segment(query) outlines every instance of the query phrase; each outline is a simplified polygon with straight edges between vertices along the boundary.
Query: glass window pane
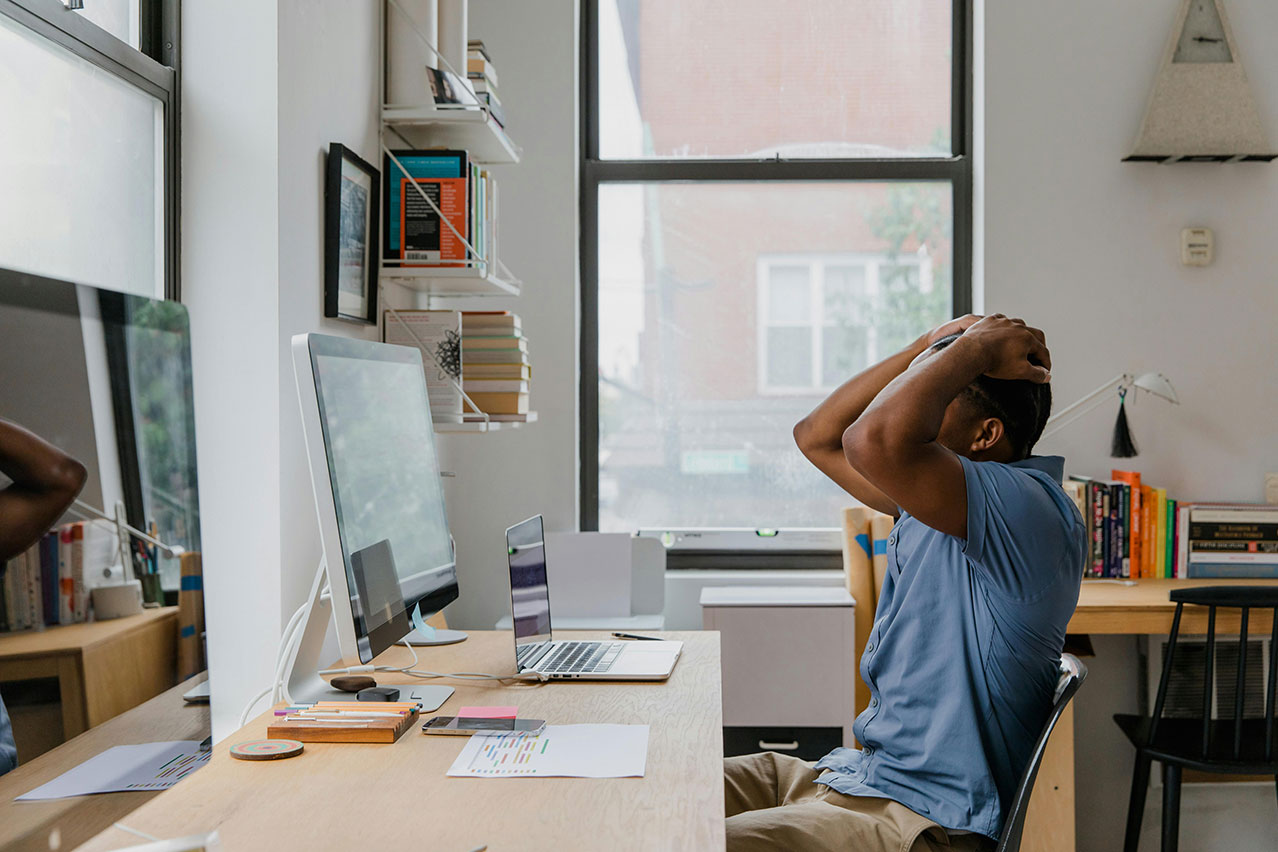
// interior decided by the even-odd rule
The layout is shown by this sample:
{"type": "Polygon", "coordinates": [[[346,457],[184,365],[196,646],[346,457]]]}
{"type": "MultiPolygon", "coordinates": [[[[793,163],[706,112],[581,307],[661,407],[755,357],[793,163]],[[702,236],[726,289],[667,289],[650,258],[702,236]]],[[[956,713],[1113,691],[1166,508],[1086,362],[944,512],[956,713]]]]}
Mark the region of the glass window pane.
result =
{"type": "Polygon", "coordinates": [[[602,158],[787,157],[946,156],[950,155],[952,26],[951,0],[805,0],[801,3],[760,0],[601,0],[599,20],[600,152],[602,158]]]}
{"type": "Polygon", "coordinates": [[[0,14],[0,113],[7,129],[0,134],[0,243],[0,266],[142,295],[158,296],[163,294],[163,103],[0,14]]]}
{"type": "Polygon", "coordinates": [[[812,329],[803,327],[775,327],[767,329],[766,364],[767,385],[774,387],[809,387],[812,382],[812,329]]]}
{"type": "Polygon", "coordinates": [[[792,428],[823,397],[825,387],[839,383],[875,357],[884,357],[951,315],[951,192],[949,183],[784,183],[685,183],[602,185],[599,197],[599,331],[600,529],[610,531],[677,526],[838,526],[840,509],[851,499],[816,471],[793,445],[792,428]],[[809,322],[778,326],[770,318],[769,273],[788,266],[824,271],[826,286],[836,293],[861,293],[861,306],[851,320],[817,315],[826,298],[811,306],[809,322]],[[884,265],[918,265],[925,256],[935,285],[928,293],[903,278],[876,281],[872,270],[884,265]]]}
{"type": "Polygon", "coordinates": [[[865,326],[834,326],[823,329],[822,346],[822,385],[827,388],[834,388],[870,365],[870,329],[865,326]]]}
{"type": "Polygon", "coordinates": [[[139,0],[88,0],[78,13],[120,40],[125,42],[136,49],[140,49],[139,35],[140,31],[140,5],[139,0]]]}
{"type": "Polygon", "coordinates": [[[802,323],[810,322],[811,289],[809,268],[805,266],[772,266],[768,272],[769,285],[768,298],[768,322],[775,324],[802,323]]]}
{"type": "Polygon", "coordinates": [[[866,289],[866,270],[864,266],[832,264],[824,268],[823,297],[824,320],[826,324],[848,324],[860,322],[865,309],[866,289]]]}

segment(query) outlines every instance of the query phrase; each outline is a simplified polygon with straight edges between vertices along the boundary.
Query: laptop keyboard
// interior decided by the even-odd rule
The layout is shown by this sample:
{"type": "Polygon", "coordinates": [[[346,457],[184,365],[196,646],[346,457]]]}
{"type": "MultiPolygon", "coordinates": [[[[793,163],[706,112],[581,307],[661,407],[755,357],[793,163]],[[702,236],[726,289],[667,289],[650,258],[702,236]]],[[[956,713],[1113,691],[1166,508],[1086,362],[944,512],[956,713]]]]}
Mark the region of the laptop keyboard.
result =
{"type": "Polygon", "coordinates": [[[536,668],[542,672],[560,674],[593,673],[606,671],[622,650],[624,643],[600,642],[565,642],[555,647],[547,659],[536,668]]]}

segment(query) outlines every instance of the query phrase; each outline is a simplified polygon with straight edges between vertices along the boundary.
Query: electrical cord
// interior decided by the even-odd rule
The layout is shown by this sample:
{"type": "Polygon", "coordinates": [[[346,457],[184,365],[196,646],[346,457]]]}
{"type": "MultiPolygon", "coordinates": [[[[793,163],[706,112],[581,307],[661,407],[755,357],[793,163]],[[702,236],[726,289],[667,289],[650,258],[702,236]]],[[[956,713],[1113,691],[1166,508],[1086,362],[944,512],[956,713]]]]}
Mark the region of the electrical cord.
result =
{"type": "Polygon", "coordinates": [[[496,675],[485,673],[465,672],[442,673],[416,670],[419,659],[413,646],[406,640],[402,642],[414,659],[412,663],[404,667],[366,665],[319,671],[320,675],[366,674],[376,672],[396,673],[424,679],[446,678],[464,680],[485,680],[508,681],[545,682],[549,679],[543,675],[532,673],[505,675],[496,675]]]}
{"type": "MultiPolygon", "coordinates": [[[[297,609],[288,622],[277,647],[277,655],[275,663],[274,678],[271,685],[254,696],[245,706],[240,716],[239,727],[243,727],[247,722],[252,710],[263,697],[270,695],[273,703],[277,702],[285,667],[295,640],[299,640],[302,627],[302,619],[309,607],[306,603],[297,609]]],[[[322,595],[328,593],[326,589],[322,595]]]]}
{"type": "MultiPolygon", "coordinates": [[[[407,648],[413,659],[411,664],[402,667],[365,665],[322,670],[317,674],[326,675],[372,674],[376,672],[404,674],[415,678],[426,679],[486,680],[537,683],[545,683],[550,679],[541,673],[527,673],[508,675],[495,675],[487,673],[467,672],[442,673],[417,670],[419,658],[412,645],[406,640],[401,643],[407,648]]],[[[282,634],[278,647],[273,681],[271,685],[257,694],[245,705],[240,718],[239,727],[246,725],[253,709],[262,698],[270,694],[272,706],[282,698],[282,684],[289,659],[304,630],[303,618],[309,607],[304,604],[295,611],[282,634]]],[[[330,590],[326,587],[321,593],[321,599],[330,596],[330,590]]]]}

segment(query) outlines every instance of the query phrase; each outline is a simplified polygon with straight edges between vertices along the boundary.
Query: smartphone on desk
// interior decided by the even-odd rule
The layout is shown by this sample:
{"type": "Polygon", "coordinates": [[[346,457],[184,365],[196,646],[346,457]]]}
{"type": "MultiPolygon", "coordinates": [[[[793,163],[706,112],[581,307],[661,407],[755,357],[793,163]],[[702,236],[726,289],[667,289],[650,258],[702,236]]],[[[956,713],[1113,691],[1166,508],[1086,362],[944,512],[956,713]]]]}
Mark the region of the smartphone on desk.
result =
{"type": "Polygon", "coordinates": [[[468,736],[478,733],[515,733],[540,734],[545,726],[545,720],[529,719],[474,718],[447,716],[436,716],[424,723],[421,730],[426,734],[468,736]]]}

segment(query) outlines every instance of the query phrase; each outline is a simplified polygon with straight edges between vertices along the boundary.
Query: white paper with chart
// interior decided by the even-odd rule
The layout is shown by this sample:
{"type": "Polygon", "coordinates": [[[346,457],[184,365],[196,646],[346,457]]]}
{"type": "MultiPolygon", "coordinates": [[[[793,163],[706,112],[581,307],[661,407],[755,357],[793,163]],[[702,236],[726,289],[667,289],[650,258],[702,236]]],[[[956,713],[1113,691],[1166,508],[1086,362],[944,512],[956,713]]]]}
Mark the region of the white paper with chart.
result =
{"type": "Polygon", "coordinates": [[[577,725],[549,725],[539,734],[476,735],[471,737],[446,774],[453,777],[642,777],[645,772],[649,725],[581,724],[577,725]]]}
{"type": "Polygon", "coordinates": [[[16,799],[20,801],[42,800],[109,792],[165,790],[192,772],[208,763],[210,752],[200,750],[200,741],[169,741],[163,742],[116,746],[106,750],[16,799]]]}

